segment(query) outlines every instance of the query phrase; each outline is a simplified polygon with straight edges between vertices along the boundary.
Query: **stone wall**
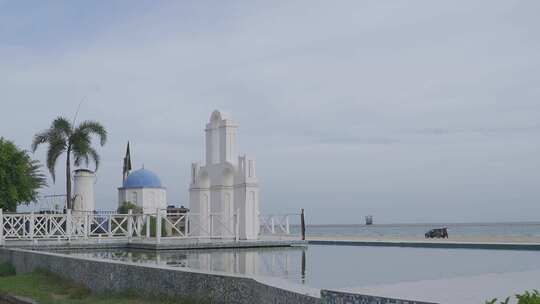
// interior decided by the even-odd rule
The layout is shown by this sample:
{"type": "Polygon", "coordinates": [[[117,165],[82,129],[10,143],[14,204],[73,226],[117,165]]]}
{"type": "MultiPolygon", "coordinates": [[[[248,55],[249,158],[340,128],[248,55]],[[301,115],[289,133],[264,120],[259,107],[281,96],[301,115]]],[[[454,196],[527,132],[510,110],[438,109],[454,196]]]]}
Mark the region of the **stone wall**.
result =
{"type": "Polygon", "coordinates": [[[136,265],[123,262],[77,257],[53,253],[14,249],[0,248],[0,262],[9,262],[13,264],[17,272],[30,272],[38,268],[50,271],[62,277],[82,284],[95,291],[107,291],[120,292],[129,290],[142,295],[151,296],[187,297],[197,299],[208,299],[212,303],[258,303],[267,304],[284,303],[317,304],[321,303],[320,298],[303,294],[264,284],[248,277],[232,275],[225,275],[145,265],[136,265]]]}
{"type": "Polygon", "coordinates": [[[334,291],[325,290],[321,290],[322,303],[327,304],[437,304],[435,303],[425,302],[399,299],[395,299],[380,297],[358,294],[334,291]]]}

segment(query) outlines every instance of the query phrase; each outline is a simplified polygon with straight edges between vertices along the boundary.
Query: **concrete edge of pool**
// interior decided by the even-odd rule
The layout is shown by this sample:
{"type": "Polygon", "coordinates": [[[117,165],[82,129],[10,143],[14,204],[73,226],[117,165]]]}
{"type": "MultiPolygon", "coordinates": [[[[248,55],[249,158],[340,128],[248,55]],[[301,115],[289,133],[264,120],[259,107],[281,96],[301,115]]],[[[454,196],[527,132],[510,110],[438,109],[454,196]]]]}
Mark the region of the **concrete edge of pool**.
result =
{"type": "Polygon", "coordinates": [[[291,283],[283,280],[243,275],[201,271],[192,269],[182,269],[152,265],[137,264],[126,262],[74,256],[59,253],[16,248],[0,247],[0,261],[12,263],[18,273],[30,272],[36,269],[45,269],[62,277],[84,285],[94,291],[108,291],[119,292],[130,290],[146,295],[161,295],[175,297],[211,298],[212,303],[286,303],[315,304],[326,303],[330,304],[369,303],[394,304],[431,304],[433,303],[379,297],[332,290],[322,290],[291,283]]]}
{"type": "Polygon", "coordinates": [[[129,242],[123,239],[111,240],[98,242],[94,240],[74,240],[69,242],[65,241],[60,242],[49,240],[36,243],[28,241],[17,241],[15,240],[7,242],[3,247],[10,248],[20,248],[38,250],[75,249],[105,249],[120,248],[150,250],[177,250],[200,249],[220,249],[243,248],[285,247],[296,246],[306,246],[309,242],[301,240],[263,240],[245,241],[223,240],[173,240],[157,243],[153,241],[136,240],[129,242]]]}

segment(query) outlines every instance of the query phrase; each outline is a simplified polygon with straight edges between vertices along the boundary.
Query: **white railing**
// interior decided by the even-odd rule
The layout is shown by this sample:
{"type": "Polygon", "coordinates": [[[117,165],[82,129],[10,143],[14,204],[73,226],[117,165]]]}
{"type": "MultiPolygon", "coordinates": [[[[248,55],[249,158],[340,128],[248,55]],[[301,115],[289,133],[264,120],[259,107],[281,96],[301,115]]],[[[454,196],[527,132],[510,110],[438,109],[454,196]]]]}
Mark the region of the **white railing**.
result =
{"type": "Polygon", "coordinates": [[[280,215],[259,215],[260,225],[260,235],[291,235],[290,223],[291,217],[299,216],[296,214],[284,214],[280,215]]]}
{"type": "MultiPolygon", "coordinates": [[[[0,243],[3,244],[5,240],[51,240],[104,239],[123,238],[129,240],[154,238],[158,244],[162,239],[180,239],[197,238],[232,239],[239,241],[239,230],[238,211],[232,215],[221,213],[212,213],[205,215],[190,212],[182,213],[169,213],[164,209],[159,209],[153,214],[136,214],[129,210],[128,214],[108,213],[99,213],[69,210],[65,213],[59,214],[11,213],[3,213],[0,208],[0,243]]],[[[278,215],[260,216],[260,235],[291,235],[289,220],[290,214],[285,215],[278,215]]]]}

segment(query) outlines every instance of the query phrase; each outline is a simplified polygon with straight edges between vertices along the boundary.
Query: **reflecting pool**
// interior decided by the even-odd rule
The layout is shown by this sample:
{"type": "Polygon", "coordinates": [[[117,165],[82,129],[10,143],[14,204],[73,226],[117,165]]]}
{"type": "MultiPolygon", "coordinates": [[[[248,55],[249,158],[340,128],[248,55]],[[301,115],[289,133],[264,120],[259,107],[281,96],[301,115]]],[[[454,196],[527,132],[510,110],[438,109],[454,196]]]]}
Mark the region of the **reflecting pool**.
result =
{"type": "Polygon", "coordinates": [[[477,275],[489,273],[504,273],[540,269],[540,251],[491,250],[475,249],[451,249],[345,246],[310,245],[306,247],[259,248],[249,249],[185,250],[164,251],[160,252],[132,250],[102,250],[79,252],[66,252],[73,255],[175,267],[184,267],[206,271],[217,271],[231,273],[284,278],[293,282],[321,288],[359,287],[368,285],[393,283],[477,275]]]}

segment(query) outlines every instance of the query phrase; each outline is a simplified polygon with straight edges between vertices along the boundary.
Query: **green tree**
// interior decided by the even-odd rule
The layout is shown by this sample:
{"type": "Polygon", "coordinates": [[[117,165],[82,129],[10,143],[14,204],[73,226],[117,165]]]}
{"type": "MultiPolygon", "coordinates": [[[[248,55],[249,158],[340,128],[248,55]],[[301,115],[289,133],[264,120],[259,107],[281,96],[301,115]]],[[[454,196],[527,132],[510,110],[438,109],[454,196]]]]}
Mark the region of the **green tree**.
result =
{"type": "Polygon", "coordinates": [[[32,202],[37,200],[38,194],[38,189],[46,185],[45,175],[40,171],[41,166],[37,160],[32,160],[26,151],[18,149],[12,142],[0,137],[0,208],[9,211],[15,211],[19,204],[32,202]]]}
{"type": "Polygon", "coordinates": [[[137,214],[142,214],[143,212],[142,208],[137,205],[132,203],[129,201],[124,201],[117,209],[117,213],[122,214],[127,214],[129,210],[132,210],[132,213],[137,214]]]}
{"type": "Polygon", "coordinates": [[[73,157],[74,165],[78,167],[84,162],[88,166],[91,159],[95,165],[95,171],[99,166],[100,157],[96,150],[92,147],[92,136],[98,136],[101,147],[106,143],[107,137],[107,131],[101,124],[95,121],[84,121],[75,127],[70,121],[63,117],[59,117],[54,120],[49,128],[35,135],[32,144],[32,150],[34,153],[40,144],[48,143],[47,158],[46,165],[51,175],[54,183],[55,179],[55,168],[58,158],[64,153],[66,153],[66,204],[68,209],[72,209],[73,199],[71,192],[71,158],[73,157]]]}

